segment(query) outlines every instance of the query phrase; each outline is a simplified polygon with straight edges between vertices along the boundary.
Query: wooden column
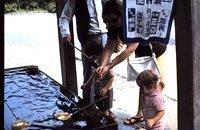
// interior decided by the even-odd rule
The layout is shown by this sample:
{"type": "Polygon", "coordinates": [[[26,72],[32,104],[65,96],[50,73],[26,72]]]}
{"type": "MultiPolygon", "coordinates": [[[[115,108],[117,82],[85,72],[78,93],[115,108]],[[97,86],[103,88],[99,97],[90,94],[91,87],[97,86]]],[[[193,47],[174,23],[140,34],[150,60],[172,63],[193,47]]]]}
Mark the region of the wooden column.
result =
{"type": "MultiPolygon", "coordinates": [[[[0,26],[0,85],[3,86],[4,86],[4,43],[5,45],[4,40],[4,13],[1,13],[0,15],[1,19],[0,26]]],[[[1,106],[0,106],[2,109],[1,108],[2,112],[0,122],[2,124],[4,123],[5,117],[4,118],[5,114],[3,117],[4,111],[3,113],[4,107],[3,101],[2,103],[1,101],[1,106]]],[[[0,11],[3,12],[4,12],[4,1],[0,1],[0,11]]],[[[2,99],[4,99],[4,87],[2,87],[2,93],[0,97],[2,99]]],[[[4,129],[4,125],[1,125],[0,128],[1,129],[3,130],[4,129]]]]}
{"type": "Polygon", "coordinates": [[[194,105],[193,103],[194,109],[193,113],[194,115],[194,130],[199,130],[200,128],[200,7],[200,1],[198,0],[193,0],[192,3],[192,11],[193,11],[192,15],[193,25],[192,24],[193,32],[193,36],[194,48],[193,46],[194,53],[193,60],[194,65],[193,82],[193,92],[194,90],[193,96],[194,100],[193,98],[194,105]]]}
{"type": "MultiPolygon", "coordinates": [[[[74,48],[69,45],[68,45],[65,43],[64,43],[60,34],[60,28],[58,27],[59,42],[60,56],[61,66],[62,76],[63,88],[61,88],[61,93],[62,91],[64,95],[66,91],[65,87],[71,90],[77,94],[78,94],[77,83],[76,69],[75,60],[75,53],[74,48]]],[[[56,0],[57,19],[58,26],[59,24],[59,19],[61,15],[63,8],[67,0],[56,0]]],[[[73,23],[70,23],[70,31],[73,37],[73,23]]],[[[73,40],[72,43],[74,44],[73,40]]]]}
{"type": "Polygon", "coordinates": [[[181,130],[199,130],[200,128],[200,72],[200,8],[199,10],[200,5],[200,1],[196,0],[177,0],[176,7],[175,25],[176,27],[176,40],[177,64],[178,98],[178,129],[181,130]]]}

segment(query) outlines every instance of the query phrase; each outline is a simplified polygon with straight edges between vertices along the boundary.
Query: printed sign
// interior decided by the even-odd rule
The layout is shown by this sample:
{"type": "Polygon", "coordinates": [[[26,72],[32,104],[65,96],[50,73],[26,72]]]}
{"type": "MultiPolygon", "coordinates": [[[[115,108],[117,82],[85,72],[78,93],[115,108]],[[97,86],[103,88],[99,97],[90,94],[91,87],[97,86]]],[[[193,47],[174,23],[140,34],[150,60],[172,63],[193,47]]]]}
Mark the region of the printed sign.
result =
{"type": "Polygon", "coordinates": [[[123,1],[124,7],[124,16],[125,14],[124,21],[124,30],[125,28],[124,35],[124,39],[126,43],[139,42],[143,44],[146,44],[152,42],[157,42],[168,43],[173,17],[173,10],[174,0],[125,0],[123,1]]]}

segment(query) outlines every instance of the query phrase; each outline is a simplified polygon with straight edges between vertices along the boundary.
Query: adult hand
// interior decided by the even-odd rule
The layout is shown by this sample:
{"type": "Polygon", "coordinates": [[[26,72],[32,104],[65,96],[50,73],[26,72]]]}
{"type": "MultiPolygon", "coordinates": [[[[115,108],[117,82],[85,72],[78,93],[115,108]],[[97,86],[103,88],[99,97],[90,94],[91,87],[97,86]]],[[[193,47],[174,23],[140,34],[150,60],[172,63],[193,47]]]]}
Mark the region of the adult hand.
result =
{"type": "Polygon", "coordinates": [[[95,72],[99,77],[99,79],[102,75],[102,73],[104,66],[99,66],[95,71],[95,72]]]}
{"type": "Polygon", "coordinates": [[[96,69],[96,73],[100,76],[100,80],[101,79],[106,75],[110,68],[110,67],[109,63],[108,65],[104,66],[105,67],[101,66],[96,69]]]}
{"type": "Polygon", "coordinates": [[[69,34],[67,34],[63,39],[64,42],[69,43],[71,42],[71,35],[69,34]]]}
{"type": "Polygon", "coordinates": [[[147,128],[151,128],[155,123],[156,122],[152,119],[147,119],[146,122],[146,126],[147,128]]]}

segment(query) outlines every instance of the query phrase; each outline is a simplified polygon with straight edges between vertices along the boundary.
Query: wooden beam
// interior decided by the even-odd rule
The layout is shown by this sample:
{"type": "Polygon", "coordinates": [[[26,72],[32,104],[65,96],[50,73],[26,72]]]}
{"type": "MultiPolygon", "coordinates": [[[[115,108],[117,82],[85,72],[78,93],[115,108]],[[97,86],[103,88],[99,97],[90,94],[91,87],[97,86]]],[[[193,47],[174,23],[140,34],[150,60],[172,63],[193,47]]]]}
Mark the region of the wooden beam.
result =
{"type": "MultiPolygon", "coordinates": [[[[61,93],[62,91],[64,95],[66,91],[65,92],[66,88],[67,88],[71,90],[77,94],[78,94],[77,83],[76,67],[75,60],[75,53],[74,48],[69,45],[68,45],[64,42],[63,41],[60,32],[60,28],[58,27],[59,42],[60,56],[62,76],[63,88],[61,88],[61,93]]],[[[59,19],[60,17],[64,6],[67,1],[68,0],[56,0],[57,19],[58,26],[59,24],[59,19]]],[[[73,23],[70,23],[70,31],[73,37],[73,23]]],[[[74,44],[73,40],[72,43],[73,44],[74,44]]]]}
{"type": "Polygon", "coordinates": [[[200,1],[198,0],[192,0],[192,4],[191,2],[192,8],[192,30],[193,52],[193,65],[194,63],[193,72],[193,103],[194,125],[194,130],[199,130],[200,128],[200,8],[199,10],[200,5],[200,1]]]}
{"type": "Polygon", "coordinates": [[[200,97],[200,76],[199,72],[200,68],[200,57],[199,59],[200,53],[200,43],[199,45],[200,39],[200,9],[199,11],[200,2],[197,0],[177,0],[176,7],[175,25],[176,29],[176,41],[177,63],[177,70],[178,92],[178,129],[181,130],[199,130],[200,126],[199,121],[200,123],[200,118],[199,114],[200,108],[200,101],[199,103],[200,97]]]}

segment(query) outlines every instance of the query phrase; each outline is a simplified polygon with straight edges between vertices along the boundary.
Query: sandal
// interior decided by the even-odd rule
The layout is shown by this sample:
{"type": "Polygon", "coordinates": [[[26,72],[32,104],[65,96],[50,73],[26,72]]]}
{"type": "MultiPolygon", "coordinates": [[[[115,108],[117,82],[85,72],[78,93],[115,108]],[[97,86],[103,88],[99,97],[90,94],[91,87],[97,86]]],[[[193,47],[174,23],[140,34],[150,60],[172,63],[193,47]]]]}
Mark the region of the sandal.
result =
{"type": "Polygon", "coordinates": [[[116,117],[116,115],[112,112],[109,110],[108,109],[109,115],[108,115],[111,119],[115,119],[116,117]]]}
{"type": "Polygon", "coordinates": [[[143,120],[143,116],[139,117],[132,117],[128,119],[127,118],[124,122],[124,124],[129,125],[134,125],[136,123],[144,121],[143,120]]]}
{"type": "Polygon", "coordinates": [[[109,118],[114,119],[116,118],[115,114],[109,110],[105,110],[107,111],[104,111],[105,115],[107,115],[109,118]]]}

